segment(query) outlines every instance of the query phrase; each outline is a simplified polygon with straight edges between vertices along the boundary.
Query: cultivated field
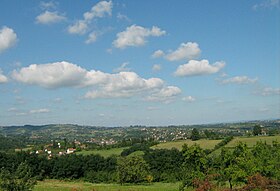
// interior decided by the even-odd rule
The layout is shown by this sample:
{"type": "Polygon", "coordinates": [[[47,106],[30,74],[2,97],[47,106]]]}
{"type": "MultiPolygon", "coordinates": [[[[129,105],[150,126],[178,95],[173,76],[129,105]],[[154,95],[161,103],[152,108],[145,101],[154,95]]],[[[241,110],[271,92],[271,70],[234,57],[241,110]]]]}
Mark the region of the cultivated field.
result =
{"type": "Polygon", "coordinates": [[[177,141],[171,142],[161,143],[152,147],[152,148],[157,149],[169,149],[176,148],[180,150],[182,149],[182,145],[185,144],[187,144],[189,146],[196,144],[200,145],[201,148],[206,149],[212,149],[214,148],[216,144],[217,144],[222,140],[212,140],[200,139],[202,140],[195,141],[189,140],[177,141]]]}
{"type": "Polygon", "coordinates": [[[94,184],[83,182],[70,182],[55,180],[44,180],[46,181],[38,182],[38,183],[35,187],[34,191],[177,191],[179,186],[179,183],[155,183],[144,185],[126,185],[122,186],[118,184],[94,184]]]}
{"type": "Polygon", "coordinates": [[[277,141],[280,142],[280,136],[255,136],[253,137],[234,137],[234,139],[228,143],[228,144],[224,146],[227,147],[234,147],[240,142],[246,143],[248,147],[252,147],[259,141],[266,142],[268,144],[272,144],[273,141],[277,141]]]}
{"type": "Polygon", "coordinates": [[[125,147],[121,148],[116,148],[105,150],[90,150],[88,151],[84,150],[76,153],[76,154],[80,154],[85,155],[96,154],[94,155],[98,154],[104,157],[108,157],[112,155],[120,155],[123,150],[127,148],[128,147],[125,147]]]}

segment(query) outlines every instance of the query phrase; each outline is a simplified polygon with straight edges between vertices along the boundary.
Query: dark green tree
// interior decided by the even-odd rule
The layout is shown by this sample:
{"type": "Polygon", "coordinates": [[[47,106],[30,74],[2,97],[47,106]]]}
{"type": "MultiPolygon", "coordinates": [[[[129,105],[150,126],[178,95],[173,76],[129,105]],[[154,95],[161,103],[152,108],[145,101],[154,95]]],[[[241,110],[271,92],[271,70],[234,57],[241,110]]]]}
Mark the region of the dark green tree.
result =
{"type": "Polygon", "coordinates": [[[191,139],[193,141],[195,141],[200,139],[200,135],[198,130],[195,128],[192,130],[191,139]]]}
{"type": "Polygon", "coordinates": [[[21,163],[17,168],[15,172],[11,173],[10,171],[3,169],[1,169],[0,176],[0,186],[1,190],[6,191],[26,191],[30,190],[35,187],[36,181],[32,176],[31,170],[27,163],[21,163]]]}
{"type": "Polygon", "coordinates": [[[255,125],[253,129],[253,135],[255,135],[256,136],[261,134],[262,130],[261,126],[259,125],[255,125]]]}

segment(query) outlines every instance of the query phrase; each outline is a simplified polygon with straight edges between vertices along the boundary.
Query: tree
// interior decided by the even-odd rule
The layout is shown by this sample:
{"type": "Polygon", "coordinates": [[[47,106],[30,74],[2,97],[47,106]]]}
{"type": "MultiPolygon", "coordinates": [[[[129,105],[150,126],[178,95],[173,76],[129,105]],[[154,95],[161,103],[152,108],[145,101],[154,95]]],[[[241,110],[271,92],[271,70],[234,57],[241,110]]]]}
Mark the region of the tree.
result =
{"type": "Polygon", "coordinates": [[[195,128],[192,130],[191,139],[193,141],[195,141],[200,139],[200,135],[198,130],[195,128]]]}
{"type": "Polygon", "coordinates": [[[259,125],[255,125],[253,129],[253,135],[255,135],[256,136],[261,134],[262,130],[261,126],[259,125]]]}
{"type": "Polygon", "coordinates": [[[123,184],[124,183],[137,183],[146,181],[149,174],[149,167],[145,160],[140,156],[134,156],[130,157],[120,157],[117,162],[117,166],[118,178],[119,183],[123,184]]]}
{"type": "Polygon", "coordinates": [[[195,144],[189,147],[185,144],[184,143],[182,150],[182,151],[184,158],[184,162],[183,167],[185,171],[185,174],[183,178],[182,185],[180,186],[180,190],[184,190],[184,188],[190,186],[194,186],[194,180],[202,180],[206,178],[208,166],[207,168],[207,160],[206,155],[204,151],[199,145],[195,144]]]}
{"type": "Polygon", "coordinates": [[[228,181],[229,185],[231,190],[235,184],[236,185],[243,184],[247,182],[247,177],[253,174],[254,174],[255,169],[255,165],[252,154],[246,144],[242,143],[239,143],[234,149],[233,151],[223,149],[222,148],[220,160],[221,158],[220,165],[220,181],[225,182],[223,181],[228,181]]]}
{"type": "Polygon", "coordinates": [[[22,163],[17,167],[16,172],[12,173],[10,171],[3,169],[1,169],[0,176],[0,186],[1,190],[6,191],[26,191],[30,190],[35,186],[36,182],[36,181],[32,176],[31,170],[27,163],[22,163]]]}

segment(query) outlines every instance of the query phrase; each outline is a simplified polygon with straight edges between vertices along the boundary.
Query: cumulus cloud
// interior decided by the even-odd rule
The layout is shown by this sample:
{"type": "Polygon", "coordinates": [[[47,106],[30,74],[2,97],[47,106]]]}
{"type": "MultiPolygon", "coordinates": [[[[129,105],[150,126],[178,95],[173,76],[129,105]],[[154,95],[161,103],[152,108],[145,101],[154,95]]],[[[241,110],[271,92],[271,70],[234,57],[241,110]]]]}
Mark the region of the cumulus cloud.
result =
{"type": "Polygon", "coordinates": [[[164,56],[165,54],[162,50],[158,50],[154,52],[152,56],[152,58],[158,58],[164,56]]]}
{"type": "Polygon", "coordinates": [[[81,20],[76,21],[74,24],[69,26],[68,28],[68,32],[71,34],[80,34],[80,35],[84,34],[88,31],[89,27],[89,25],[94,18],[102,18],[108,15],[109,17],[112,13],[112,9],[113,5],[112,1],[101,1],[92,7],[90,11],[84,13],[83,15],[83,19],[81,20]]]}
{"type": "Polygon", "coordinates": [[[50,63],[46,64],[33,64],[27,67],[22,67],[19,71],[15,70],[12,73],[12,78],[18,81],[23,83],[33,85],[37,85],[46,88],[55,88],[71,86],[80,86],[86,79],[88,72],[84,69],[74,64],[63,61],[63,62],[50,63]]]}
{"type": "Polygon", "coordinates": [[[4,83],[8,82],[8,78],[4,75],[1,69],[0,70],[0,84],[3,83],[4,83]]]}
{"type": "Polygon", "coordinates": [[[145,45],[148,37],[153,36],[158,37],[163,35],[167,33],[154,25],[151,29],[142,27],[142,26],[133,25],[128,27],[127,27],[125,31],[119,32],[117,35],[117,39],[113,41],[113,45],[117,48],[121,48],[122,49],[127,47],[132,46],[136,47],[145,45]]]}
{"type": "Polygon", "coordinates": [[[165,56],[166,59],[170,61],[188,60],[190,60],[199,57],[201,51],[198,44],[194,42],[186,42],[188,43],[183,43],[176,49],[178,50],[172,51],[165,56]]]}
{"type": "Polygon", "coordinates": [[[18,39],[17,40],[17,35],[14,31],[14,30],[8,27],[5,26],[0,29],[0,53],[14,46],[16,43],[18,39]]]}
{"type": "Polygon", "coordinates": [[[149,101],[158,101],[168,103],[172,101],[180,94],[181,94],[181,89],[175,86],[169,86],[165,87],[156,92],[151,95],[146,97],[146,100],[149,101]]]}
{"type": "Polygon", "coordinates": [[[234,77],[222,80],[221,83],[224,84],[249,84],[256,83],[258,80],[258,78],[256,78],[252,79],[247,76],[236,76],[234,77]]]}
{"type": "Polygon", "coordinates": [[[252,10],[266,9],[279,8],[280,2],[280,0],[264,0],[260,3],[256,4],[252,7],[254,9],[252,10]]]}
{"type": "Polygon", "coordinates": [[[164,82],[161,79],[157,78],[144,79],[138,76],[136,73],[132,72],[122,72],[115,74],[111,74],[108,81],[104,84],[97,90],[90,91],[84,96],[87,98],[105,98],[126,97],[131,97],[135,95],[138,95],[146,91],[151,91],[162,87],[164,82]]]}
{"type": "Polygon", "coordinates": [[[61,16],[58,12],[54,12],[44,11],[46,12],[42,13],[36,17],[36,23],[43,24],[52,24],[61,22],[66,20],[66,17],[62,15],[61,16]]]}
{"type": "Polygon", "coordinates": [[[159,64],[154,64],[152,68],[153,71],[160,71],[161,69],[161,65],[159,64]]]}
{"type": "MultiPolygon", "coordinates": [[[[11,75],[13,79],[19,82],[31,85],[35,85],[47,88],[80,87],[78,88],[87,87],[93,88],[86,93],[84,97],[93,99],[100,98],[133,97],[131,96],[143,95],[141,96],[152,94],[149,100],[156,100],[156,97],[161,97],[161,100],[172,98],[178,93],[179,88],[172,86],[165,87],[163,79],[157,78],[152,78],[144,79],[134,72],[124,71],[113,74],[92,70],[89,71],[74,64],[64,61],[45,64],[33,64],[27,67],[24,67],[19,70],[14,70],[11,75]]],[[[127,64],[125,62],[121,67],[126,68],[127,64]]]]}
{"type": "Polygon", "coordinates": [[[215,63],[211,65],[208,60],[200,60],[202,61],[195,60],[191,60],[186,64],[180,65],[175,72],[175,76],[181,76],[179,77],[187,76],[191,76],[204,75],[213,74],[219,72],[225,65],[225,63],[221,61],[219,62],[215,62],[215,63]]]}
{"type": "Polygon", "coordinates": [[[113,5],[112,1],[102,1],[98,2],[96,5],[95,4],[89,12],[84,13],[84,15],[83,15],[85,20],[92,20],[94,18],[99,18],[97,17],[101,18],[107,16],[105,15],[109,15],[110,16],[112,12],[112,9],[113,5]]]}
{"type": "Polygon", "coordinates": [[[192,102],[196,101],[196,98],[195,98],[191,96],[185,96],[187,97],[183,97],[182,100],[188,102],[192,102]]]}

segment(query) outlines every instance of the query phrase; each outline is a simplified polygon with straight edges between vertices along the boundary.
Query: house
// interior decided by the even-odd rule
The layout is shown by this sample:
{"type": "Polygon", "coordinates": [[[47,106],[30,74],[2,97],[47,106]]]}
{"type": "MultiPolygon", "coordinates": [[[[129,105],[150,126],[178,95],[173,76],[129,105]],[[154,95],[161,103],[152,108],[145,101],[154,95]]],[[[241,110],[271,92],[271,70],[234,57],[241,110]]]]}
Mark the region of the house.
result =
{"type": "Polygon", "coordinates": [[[77,150],[73,148],[68,148],[66,152],[67,154],[71,154],[75,152],[77,150]]]}

